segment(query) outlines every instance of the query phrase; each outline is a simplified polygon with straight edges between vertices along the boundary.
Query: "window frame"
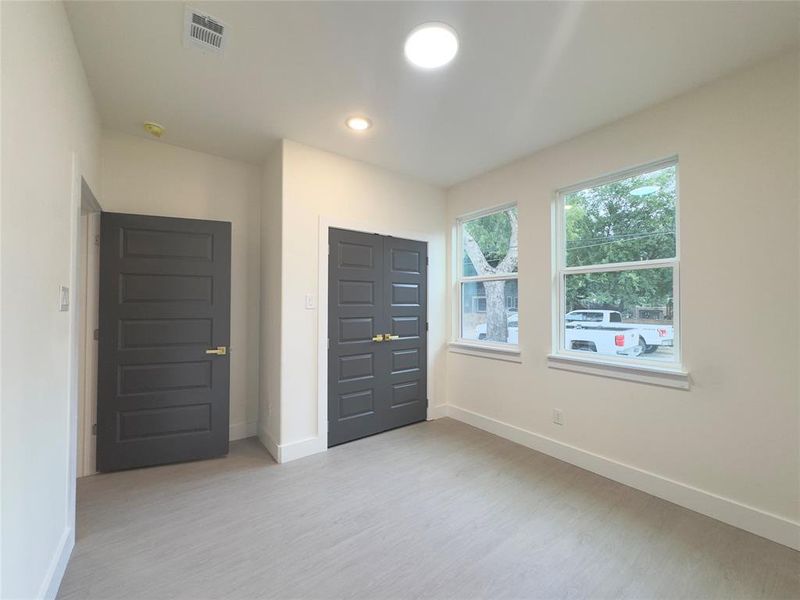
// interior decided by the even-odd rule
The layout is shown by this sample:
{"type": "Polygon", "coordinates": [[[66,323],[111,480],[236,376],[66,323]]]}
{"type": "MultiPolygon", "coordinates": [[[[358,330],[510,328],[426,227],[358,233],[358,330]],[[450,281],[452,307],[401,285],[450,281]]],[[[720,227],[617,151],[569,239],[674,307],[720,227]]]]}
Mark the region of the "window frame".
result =
{"type": "MultiPolygon", "coordinates": [[[[611,173],[559,189],[554,193],[552,207],[552,335],[551,366],[562,369],[564,360],[578,367],[569,369],[596,373],[598,367],[608,366],[613,369],[609,376],[618,377],[620,369],[628,368],[634,372],[643,372],[677,374],[689,377],[683,368],[680,320],[681,301],[680,292],[680,204],[679,159],[677,155],[611,173]],[[674,338],[673,347],[674,359],[670,361],[653,360],[603,355],[588,355],[582,351],[569,350],[565,347],[566,275],[602,272],[620,272],[664,267],[673,268],[673,322],[674,338]],[[675,166],[675,254],[672,258],[566,267],[565,199],[568,194],[626,179],[646,173],[675,166]],[[587,365],[582,370],[581,364],[587,365]]],[[[682,381],[675,387],[685,387],[682,381]]]]}
{"type": "Polygon", "coordinates": [[[519,248],[520,238],[518,234],[518,259],[516,272],[500,274],[465,276],[463,272],[463,259],[464,253],[462,232],[464,223],[492,214],[506,211],[510,209],[517,209],[517,218],[520,219],[517,202],[511,202],[456,216],[454,227],[455,231],[453,250],[453,261],[452,265],[454,280],[453,295],[454,317],[453,324],[454,330],[450,344],[450,349],[457,352],[459,348],[465,349],[484,350],[490,353],[486,356],[494,357],[494,354],[503,354],[519,357],[520,351],[518,330],[518,344],[470,339],[463,337],[463,301],[462,290],[463,284],[490,281],[508,281],[513,280],[517,282],[517,292],[519,296],[519,248]]]}

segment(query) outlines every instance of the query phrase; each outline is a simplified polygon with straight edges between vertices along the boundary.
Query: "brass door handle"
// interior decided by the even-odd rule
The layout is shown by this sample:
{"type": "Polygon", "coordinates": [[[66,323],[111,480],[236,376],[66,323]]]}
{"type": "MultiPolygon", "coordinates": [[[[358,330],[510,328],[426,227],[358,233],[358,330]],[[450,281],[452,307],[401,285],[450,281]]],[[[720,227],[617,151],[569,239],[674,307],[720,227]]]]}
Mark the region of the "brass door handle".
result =
{"type": "Polygon", "coordinates": [[[220,356],[228,354],[227,353],[227,347],[225,346],[218,346],[218,347],[206,350],[205,353],[209,355],[216,355],[220,356]]]}
{"type": "Polygon", "coordinates": [[[377,335],[372,337],[372,341],[379,342],[385,341],[384,340],[384,336],[383,334],[379,334],[377,335]]]}
{"type": "Polygon", "coordinates": [[[387,333],[383,335],[383,340],[386,341],[396,340],[400,338],[400,336],[396,335],[392,335],[387,333]]]}

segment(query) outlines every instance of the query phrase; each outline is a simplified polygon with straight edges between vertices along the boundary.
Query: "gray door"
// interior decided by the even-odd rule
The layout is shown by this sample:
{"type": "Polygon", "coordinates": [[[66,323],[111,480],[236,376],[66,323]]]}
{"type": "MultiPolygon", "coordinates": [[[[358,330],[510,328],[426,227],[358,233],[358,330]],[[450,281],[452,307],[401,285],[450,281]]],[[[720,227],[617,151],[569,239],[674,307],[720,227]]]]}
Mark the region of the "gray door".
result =
{"type": "Polygon", "coordinates": [[[98,392],[97,401],[97,470],[108,471],[220,456],[228,452],[229,422],[229,368],[231,223],[135,215],[103,213],[101,219],[98,392]]]}
{"type": "Polygon", "coordinates": [[[427,412],[427,245],[421,242],[331,228],[329,239],[329,342],[328,395],[329,445],[334,445],[424,420],[427,412]]]}

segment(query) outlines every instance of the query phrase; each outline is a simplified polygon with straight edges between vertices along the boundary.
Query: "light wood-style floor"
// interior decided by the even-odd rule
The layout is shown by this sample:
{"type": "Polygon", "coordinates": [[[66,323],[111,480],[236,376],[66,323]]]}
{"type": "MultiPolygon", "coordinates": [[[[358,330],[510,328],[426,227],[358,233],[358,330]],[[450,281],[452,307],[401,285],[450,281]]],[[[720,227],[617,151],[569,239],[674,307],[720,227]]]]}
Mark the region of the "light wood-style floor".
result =
{"type": "Polygon", "coordinates": [[[454,598],[800,598],[800,553],[452,420],[444,419],[412,426],[334,448],[327,453],[278,466],[254,439],[235,442],[228,458],[96,476],[80,480],[78,488],[78,540],[59,594],[59,599],[114,598],[232,598],[454,598]]]}

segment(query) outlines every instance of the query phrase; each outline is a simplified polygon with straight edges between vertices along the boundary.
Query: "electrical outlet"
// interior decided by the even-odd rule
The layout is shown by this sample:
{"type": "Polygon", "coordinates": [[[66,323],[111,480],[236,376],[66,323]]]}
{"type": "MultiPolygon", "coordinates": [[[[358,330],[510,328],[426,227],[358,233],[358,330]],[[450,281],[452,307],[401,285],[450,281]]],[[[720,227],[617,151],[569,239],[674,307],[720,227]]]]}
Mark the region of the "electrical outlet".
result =
{"type": "Polygon", "coordinates": [[[563,413],[561,409],[555,409],[555,407],[552,411],[552,420],[554,424],[560,425],[564,425],[563,413]]]}

